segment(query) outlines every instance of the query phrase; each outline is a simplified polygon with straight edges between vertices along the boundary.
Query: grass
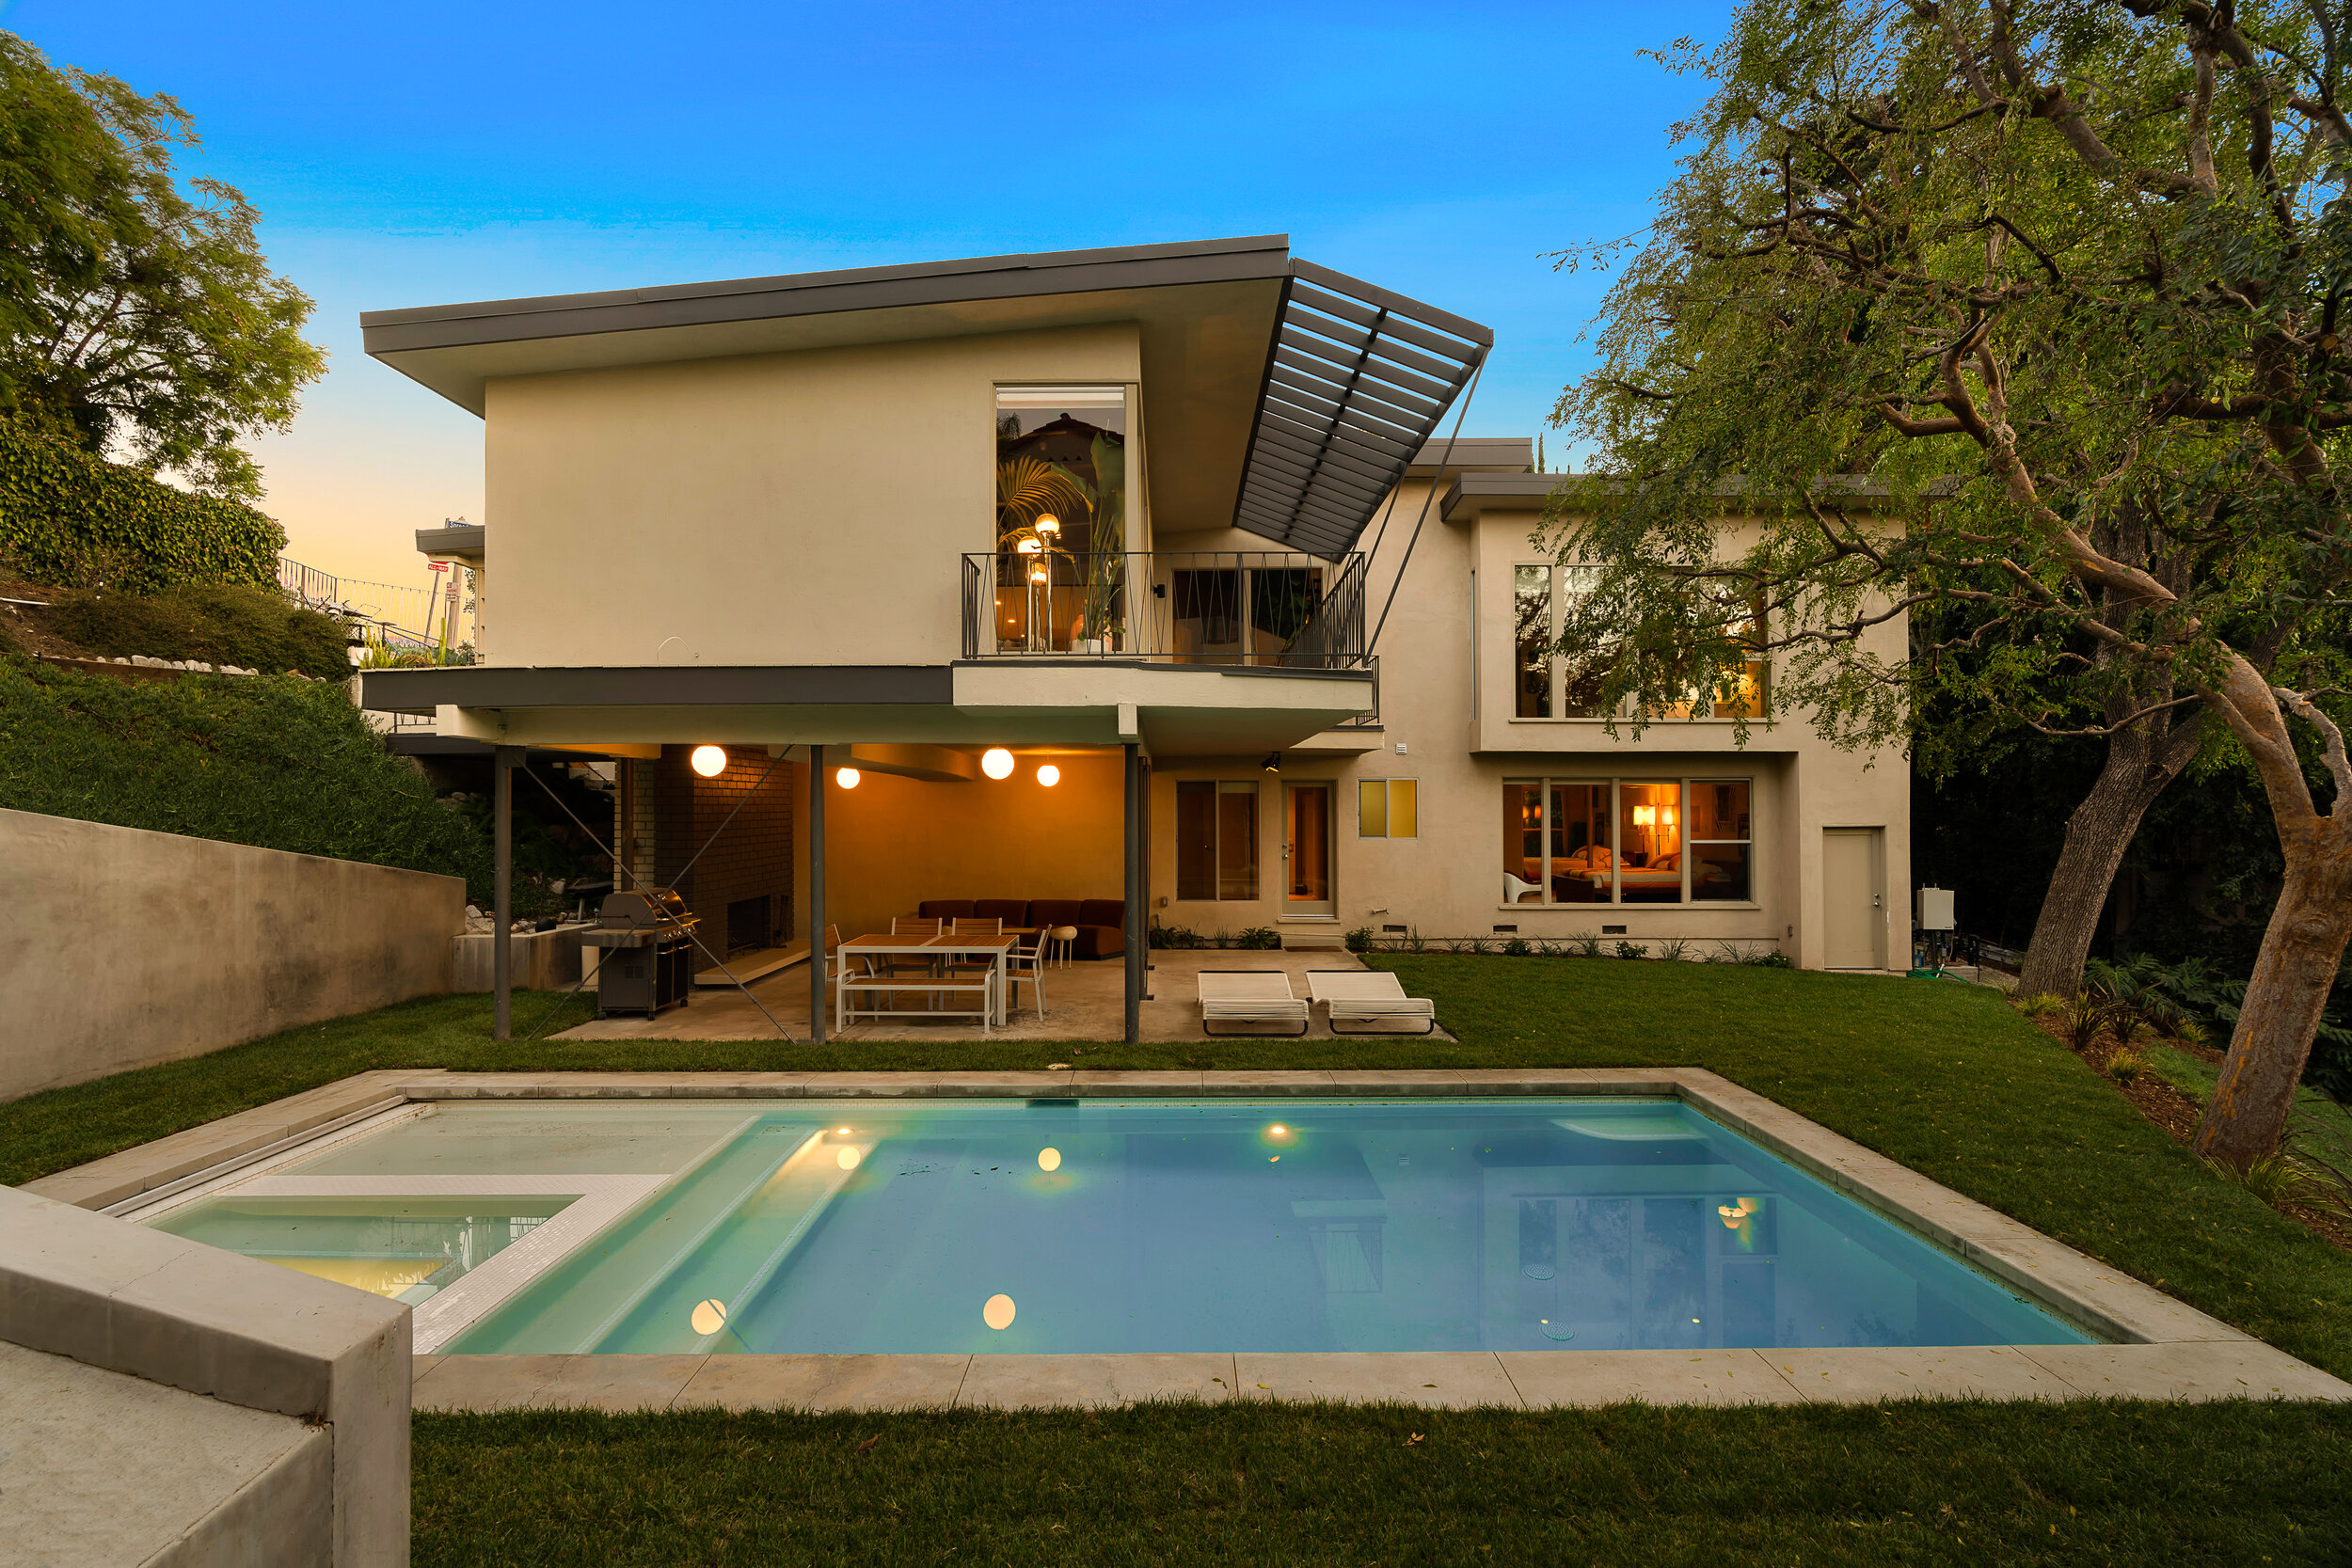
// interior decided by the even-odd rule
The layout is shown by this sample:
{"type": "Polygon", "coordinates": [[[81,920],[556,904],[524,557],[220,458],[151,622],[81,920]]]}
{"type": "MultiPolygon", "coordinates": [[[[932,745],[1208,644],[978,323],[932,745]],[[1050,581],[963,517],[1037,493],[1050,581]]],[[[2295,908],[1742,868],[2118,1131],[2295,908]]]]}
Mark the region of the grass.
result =
{"type": "Polygon", "coordinates": [[[1816,1564],[2342,1563],[2352,1552],[2340,1483],[2352,1455],[2352,1411],[2311,1405],[1976,1404],[1453,1413],[1389,1408],[1152,1406],[1104,1413],[605,1416],[569,1411],[416,1419],[415,1563],[437,1564],[1035,1563],[1433,1563],[1816,1564]]]}
{"type": "MultiPolygon", "coordinates": [[[[1642,1408],[1545,1414],[1167,1408],[1099,1414],[608,1418],[577,1412],[418,1419],[418,1561],[1072,1560],[1746,1560],[1837,1562],[2344,1560],[2352,1546],[2339,1477],[2352,1453],[2352,1415],[2306,1406],[1962,1404],[1762,1411],[1642,1408]]],[[[1438,1005],[1454,1039],[1205,1040],[1165,1044],[918,1041],[807,1047],[769,1041],[489,1044],[486,997],[435,998],[0,1106],[0,1180],[15,1181],[367,1068],[845,1069],[1121,1067],[1705,1066],[2339,1375],[2352,1376],[2352,1259],[2198,1164],[2078,1058],[1977,987],[1727,966],[1392,954],[1375,959],[1438,1005]]],[[[522,996],[518,1030],[557,999],[522,996]]]]}

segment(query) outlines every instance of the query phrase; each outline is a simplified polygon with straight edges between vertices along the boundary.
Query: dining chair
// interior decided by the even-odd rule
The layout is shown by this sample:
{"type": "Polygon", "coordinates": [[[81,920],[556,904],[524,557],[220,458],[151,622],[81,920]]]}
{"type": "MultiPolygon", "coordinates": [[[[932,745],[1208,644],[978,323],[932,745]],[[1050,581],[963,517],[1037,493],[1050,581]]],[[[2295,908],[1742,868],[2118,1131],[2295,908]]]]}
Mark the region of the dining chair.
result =
{"type": "MultiPolygon", "coordinates": [[[[875,966],[873,972],[892,978],[906,975],[927,978],[938,974],[939,964],[933,957],[912,954],[886,954],[875,956],[867,961],[875,966]]],[[[940,918],[901,916],[892,918],[890,934],[895,937],[926,938],[946,934],[948,922],[940,918]]],[[[930,1001],[936,1006],[935,994],[930,1001]]],[[[892,993],[884,993],[887,1000],[892,993]]]]}
{"type": "Polygon", "coordinates": [[[1033,934],[1029,947],[1016,945],[1008,956],[1007,984],[1013,991],[1007,1004],[1009,1008],[1017,1006],[1019,987],[1025,983],[1031,988],[1033,1004],[1041,1021],[1046,1016],[1041,981],[1041,972],[1049,956],[1052,932],[1041,930],[1033,934]]]}
{"type": "MultiPolygon", "coordinates": [[[[1002,936],[1003,920],[999,917],[959,917],[949,922],[950,929],[944,934],[959,937],[1002,936]]],[[[988,973],[995,968],[994,958],[977,959],[968,955],[949,955],[943,960],[942,971],[950,977],[965,978],[988,973]]]]}

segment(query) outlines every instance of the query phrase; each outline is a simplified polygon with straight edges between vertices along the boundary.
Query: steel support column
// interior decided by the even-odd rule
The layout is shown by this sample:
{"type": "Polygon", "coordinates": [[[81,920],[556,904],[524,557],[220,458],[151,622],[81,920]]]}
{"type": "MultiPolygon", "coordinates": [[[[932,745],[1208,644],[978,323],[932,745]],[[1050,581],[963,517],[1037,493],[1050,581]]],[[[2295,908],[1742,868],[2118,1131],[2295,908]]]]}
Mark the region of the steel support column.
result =
{"type": "Polygon", "coordinates": [[[525,752],[521,747],[500,746],[495,749],[493,772],[494,823],[494,940],[493,943],[494,1039],[503,1043],[511,1038],[512,1008],[511,929],[512,924],[512,768],[521,763],[525,752]]]}
{"type": "Polygon", "coordinates": [[[1143,878],[1143,794],[1140,746],[1135,743],[1124,744],[1124,861],[1125,930],[1124,1040],[1130,1044],[1140,1041],[1140,1005],[1144,993],[1148,949],[1145,927],[1145,893],[1143,878]]]}
{"type": "Polygon", "coordinates": [[[827,928],[825,888],[825,800],[826,792],[824,746],[810,745],[809,821],[809,949],[811,1043],[822,1043],[827,1039],[825,941],[827,928]]]}

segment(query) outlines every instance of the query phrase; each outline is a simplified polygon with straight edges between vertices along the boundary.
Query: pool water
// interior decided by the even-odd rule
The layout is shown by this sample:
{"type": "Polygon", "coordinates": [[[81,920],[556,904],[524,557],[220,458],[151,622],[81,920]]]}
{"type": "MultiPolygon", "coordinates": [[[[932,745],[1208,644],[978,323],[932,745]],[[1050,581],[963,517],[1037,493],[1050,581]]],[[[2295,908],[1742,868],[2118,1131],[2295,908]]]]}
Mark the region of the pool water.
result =
{"type": "Polygon", "coordinates": [[[158,1221],[183,1234],[395,1294],[441,1284],[535,1225],[542,1262],[507,1262],[419,1317],[420,1347],[460,1353],[865,1353],[1499,1350],[2082,1343],[2089,1338],[1955,1258],[1677,1101],[1597,1098],[1545,1101],[451,1102],[253,1185],[211,1196],[158,1221]],[[392,1215],[428,1187],[435,1208],[392,1215]],[[560,1221],[564,1187],[590,1195],[560,1221]],[[371,1181],[387,1191],[368,1219],[371,1181]]]}

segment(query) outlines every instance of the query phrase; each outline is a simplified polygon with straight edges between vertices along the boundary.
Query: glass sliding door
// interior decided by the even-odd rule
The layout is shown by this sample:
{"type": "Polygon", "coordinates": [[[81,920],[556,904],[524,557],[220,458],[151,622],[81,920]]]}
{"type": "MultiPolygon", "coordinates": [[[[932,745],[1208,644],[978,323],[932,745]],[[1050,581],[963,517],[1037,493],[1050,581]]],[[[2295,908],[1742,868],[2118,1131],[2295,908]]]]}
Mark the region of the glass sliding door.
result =
{"type": "Polygon", "coordinates": [[[1179,781],[1176,786],[1177,898],[1186,901],[1251,900],[1258,898],[1258,857],[1257,784],[1250,781],[1179,781]]]}

